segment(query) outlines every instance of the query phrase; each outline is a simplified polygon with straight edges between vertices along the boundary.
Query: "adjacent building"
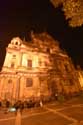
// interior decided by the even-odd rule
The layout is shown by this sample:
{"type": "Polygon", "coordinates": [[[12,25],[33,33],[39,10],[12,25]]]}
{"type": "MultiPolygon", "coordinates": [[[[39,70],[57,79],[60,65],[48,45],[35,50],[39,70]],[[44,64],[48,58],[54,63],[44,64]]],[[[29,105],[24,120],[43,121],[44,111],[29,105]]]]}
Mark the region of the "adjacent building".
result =
{"type": "Polygon", "coordinates": [[[13,101],[14,100],[22,100],[33,99],[48,98],[52,96],[55,96],[56,93],[63,93],[68,94],[77,92],[80,90],[80,86],[76,71],[70,57],[59,47],[59,43],[56,41],[49,35],[47,33],[35,34],[32,33],[31,36],[31,41],[28,41],[22,40],[18,37],[13,38],[6,49],[6,54],[4,62],[0,75],[0,98],[1,100],[6,99],[13,101]]]}
{"type": "Polygon", "coordinates": [[[83,92],[83,71],[80,66],[77,66],[77,70],[79,82],[80,82],[81,89],[83,92]]]}

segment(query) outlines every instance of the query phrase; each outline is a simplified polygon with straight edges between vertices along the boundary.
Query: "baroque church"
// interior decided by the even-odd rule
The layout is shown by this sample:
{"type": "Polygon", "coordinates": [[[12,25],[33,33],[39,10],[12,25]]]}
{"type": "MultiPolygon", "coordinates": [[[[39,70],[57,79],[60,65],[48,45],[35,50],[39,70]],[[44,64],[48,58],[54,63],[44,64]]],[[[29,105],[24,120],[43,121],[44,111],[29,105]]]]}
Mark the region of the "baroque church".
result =
{"type": "Polygon", "coordinates": [[[48,98],[54,96],[55,96],[56,93],[61,93],[68,94],[72,93],[79,92],[80,88],[80,84],[78,78],[77,73],[73,64],[70,57],[67,54],[67,53],[62,50],[59,45],[59,42],[54,40],[51,36],[44,32],[45,33],[36,34],[32,33],[31,36],[31,41],[28,41],[22,40],[18,37],[13,38],[6,49],[6,54],[4,62],[2,69],[0,73],[0,100],[7,99],[11,101],[16,100],[25,100],[33,98],[36,100],[37,99],[43,98],[48,98]]]}

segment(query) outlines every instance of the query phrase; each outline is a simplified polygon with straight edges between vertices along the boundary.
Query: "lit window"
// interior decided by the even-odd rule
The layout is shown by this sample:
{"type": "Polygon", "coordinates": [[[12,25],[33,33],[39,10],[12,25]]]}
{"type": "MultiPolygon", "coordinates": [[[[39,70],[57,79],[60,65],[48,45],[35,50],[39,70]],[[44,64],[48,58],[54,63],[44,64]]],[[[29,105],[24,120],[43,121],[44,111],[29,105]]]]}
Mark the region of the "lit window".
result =
{"type": "Polygon", "coordinates": [[[32,87],[33,83],[33,82],[32,78],[27,78],[26,81],[26,87],[32,87]]]}
{"type": "Polygon", "coordinates": [[[27,63],[27,65],[30,69],[32,66],[32,60],[29,59],[27,63]]]}

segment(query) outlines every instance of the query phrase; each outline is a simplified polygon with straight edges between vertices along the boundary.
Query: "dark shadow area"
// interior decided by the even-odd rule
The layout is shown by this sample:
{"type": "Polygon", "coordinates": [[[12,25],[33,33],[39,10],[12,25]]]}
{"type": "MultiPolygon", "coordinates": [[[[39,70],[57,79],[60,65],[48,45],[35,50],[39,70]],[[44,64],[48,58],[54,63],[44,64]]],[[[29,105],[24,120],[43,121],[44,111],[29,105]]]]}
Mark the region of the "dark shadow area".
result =
{"type": "Polygon", "coordinates": [[[61,5],[60,7],[55,9],[53,5],[51,4],[49,0],[36,0],[12,1],[8,0],[10,1],[5,3],[4,5],[3,1],[0,6],[1,6],[0,11],[0,15],[2,12],[0,23],[0,52],[1,50],[0,57],[0,67],[1,65],[2,67],[5,56],[5,49],[6,47],[13,37],[18,36],[19,36],[23,39],[24,37],[27,41],[30,36],[30,31],[33,30],[34,30],[34,32],[38,33],[46,31],[51,35],[55,38],[54,39],[59,41],[61,46],[61,48],[65,49],[70,57],[74,60],[73,61],[76,65],[79,64],[82,68],[83,66],[83,60],[82,56],[83,50],[83,27],[75,28],[73,28],[69,27],[67,22],[65,19],[64,14],[61,10],[61,5]]]}

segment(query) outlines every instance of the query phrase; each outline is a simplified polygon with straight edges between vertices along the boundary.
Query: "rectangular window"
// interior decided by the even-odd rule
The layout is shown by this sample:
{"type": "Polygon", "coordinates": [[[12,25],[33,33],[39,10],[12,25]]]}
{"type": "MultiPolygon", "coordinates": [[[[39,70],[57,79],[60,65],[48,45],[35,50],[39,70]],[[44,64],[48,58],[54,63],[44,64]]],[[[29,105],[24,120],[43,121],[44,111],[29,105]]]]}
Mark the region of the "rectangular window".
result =
{"type": "Polygon", "coordinates": [[[39,60],[39,66],[42,66],[42,62],[43,61],[39,60]]]}
{"type": "Polygon", "coordinates": [[[8,81],[9,84],[13,82],[12,81],[10,78],[8,81]]]}
{"type": "Polygon", "coordinates": [[[48,62],[46,60],[45,62],[45,66],[48,66],[48,62]]]}
{"type": "Polygon", "coordinates": [[[70,85],[74,85],[74,83],[72,79],[69,79],[70,85]]]}
{"type": "Polygon", "coordinates": [[[16,59],[16,55],[12,55],[12,58],[15,59],[16,59]]]}
{"type": "Polygon", "coordinates": [[[14,68],[14,63],[11,63],[11,68],[14,68]]]}
{"type": "Polygon", "coordinates": [[[27,78],[26,81],[26,87],[32,87],[33,85],[33,79],[31,78],[27,78]]]}
{"type": "Polygon", "coordinates": [[[32,60],[29,59],[27,63],[27,65],[30,69],[32,66],[32,60]]]}

